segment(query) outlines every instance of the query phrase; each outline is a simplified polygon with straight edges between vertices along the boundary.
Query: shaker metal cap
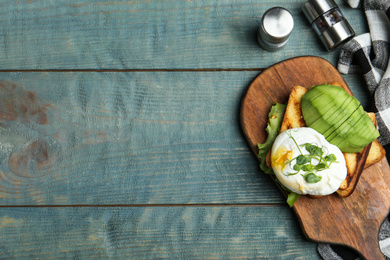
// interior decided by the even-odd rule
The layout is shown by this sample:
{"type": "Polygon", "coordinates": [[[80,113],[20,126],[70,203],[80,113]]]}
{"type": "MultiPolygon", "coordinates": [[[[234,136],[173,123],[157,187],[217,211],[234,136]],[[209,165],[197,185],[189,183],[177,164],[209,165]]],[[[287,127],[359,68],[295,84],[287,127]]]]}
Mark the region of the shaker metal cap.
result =
{"type": "Polygon", "coordinates": [[[260,36],[263,40],[272,44],[281,44],[286,42],[292,31],[294,26],[294,22],[293,18],[291,14],[287,9],[280,7],[273,7],[265,12],[263,16],[261,26],[259,32],[260,36]]]}
{"type": "Polygon", "coordinates": [[[308,2],[303,5],[302,9],[305,15],[310,22],[311,23],[317,18],[324,13],[330,10],[330,9],[338,7],[336,3],[332,0],[309,0],[308,2]]]}

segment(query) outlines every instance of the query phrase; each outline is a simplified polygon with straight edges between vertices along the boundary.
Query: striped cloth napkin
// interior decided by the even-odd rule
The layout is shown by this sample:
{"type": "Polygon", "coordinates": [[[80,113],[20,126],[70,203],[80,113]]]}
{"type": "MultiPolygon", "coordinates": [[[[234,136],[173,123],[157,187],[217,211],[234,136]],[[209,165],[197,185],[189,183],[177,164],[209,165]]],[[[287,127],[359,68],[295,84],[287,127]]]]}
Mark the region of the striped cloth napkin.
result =
{"type": "Polygon", "coordinates": [[[390,143],[390,73],[389,58],[390,36],[390,0],[348,0],[349,5],[355,8],[361,6],[364,8],[370,32],[356,37],[344,45],[341,51],[338,65],[338,69],[342,74],[362,73],[365,79],[369,91],[374,99],[375,109],[379,129],[381,136],[379,140],[383,146],[390,143]]]}
{"type": "MultiPolygon", "coordinates": [[[[390,65],[389,59],[390,45],[390,0],[347,0],[348,4],[353,8],[362,8],[365,13],[369,27],[369,33],[364,34],[357,36],[343,46],[341,50],[338,65],[339,72],[343,74],[352,74],[361,73],[364,77],[369,91],[373,99],[372,104],[369,110],[375,113],[378,124],[378,128],[381,136],[378,139],[382,145],[386,148],[388,156],[390,151],[390,65]]],[[[343,247],[326,244],[318,244],[318,253],[326,260],[335,260],[360,259],[357,254],[343,247]]],[[[381,228],[379,234],[380,248],[386,259],[390,260],[390,220],[386,219],[381,228]]]]}

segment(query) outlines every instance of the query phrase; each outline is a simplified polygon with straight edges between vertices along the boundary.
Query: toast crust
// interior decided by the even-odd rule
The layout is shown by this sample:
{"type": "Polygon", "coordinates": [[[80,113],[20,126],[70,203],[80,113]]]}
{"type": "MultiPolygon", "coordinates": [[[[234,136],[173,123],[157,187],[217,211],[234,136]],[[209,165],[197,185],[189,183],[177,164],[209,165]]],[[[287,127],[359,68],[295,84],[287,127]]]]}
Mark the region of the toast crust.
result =
{"type": "MultiPolygon", "coordinates": [[[[335,192],[341,197],[346,197],[352,194],[359,180],[362,169],[358,168],[360,164],[363,167],[359,160],[365,160],[364,165],[364,169],[382,160],[386,154],[385,150],[381,144],[376,140],[371,143],[359,153],[343,153],[346,162],[347,170],[347,176],[340,186],[340,188],[335,192]]],[[[304,94],[309,90],[301,86],[295,86],[290,93],[285,113],[281,127],[280,133],[288,129],[307,126],[306,124],[301,111],[301,100],[304,94]]],[[[271,167],[270,151],[267,155],[266,160],[267,166],[271,167]]],[[[368,113],[374,124],[376,125],[375,113],[368,113]]],[[[317,196],[307,195],[311,198],[319,198],[323,196],[317,196]]],[[[334,82],[329,85],[342,86],[338,83],[334,82]]]]}

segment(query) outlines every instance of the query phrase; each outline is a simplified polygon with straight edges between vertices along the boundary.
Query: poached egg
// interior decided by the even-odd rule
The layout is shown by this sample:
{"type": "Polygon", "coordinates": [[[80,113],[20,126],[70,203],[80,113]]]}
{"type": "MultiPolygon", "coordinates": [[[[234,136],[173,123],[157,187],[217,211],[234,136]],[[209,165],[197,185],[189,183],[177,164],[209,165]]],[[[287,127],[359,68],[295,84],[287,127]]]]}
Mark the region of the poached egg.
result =
{"type": "Polygon", "coordinates": [[[288,189],[298,194],[321,195],[328,195],[333,193],[338,190],[342,182],[347,177],[347,170],[344,155],[338,147],[328,142],[323,135],[311,128],[307,127],[294,128],[284,131],[278,135],[273,144],[271,152],[271,162],[272,168],[278,180],[288,189]],[[307,151],[310,147],[317,151],[322,156],[311,156],[314,152],[307,151]],[[308,148],[305,147],[308,143],[308,148]]]}

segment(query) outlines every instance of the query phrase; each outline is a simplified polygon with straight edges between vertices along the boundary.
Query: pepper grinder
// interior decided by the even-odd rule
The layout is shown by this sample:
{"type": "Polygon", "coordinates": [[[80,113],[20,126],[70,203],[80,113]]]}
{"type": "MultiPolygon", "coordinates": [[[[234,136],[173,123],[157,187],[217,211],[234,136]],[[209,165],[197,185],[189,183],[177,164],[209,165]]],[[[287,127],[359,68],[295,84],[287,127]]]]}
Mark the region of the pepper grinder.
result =
{"type": "Polygon", "coordinates": [[[345,17],[344,16],[336,3],[332,0],[310,0],[305,4],[303,5],[302,9],[309,22],[311,23],[312,27],[319,38],[325,47],[328,52],[335,49],[354,37],[355,33],[345,17]]]}
{"type": "Polygon", "coordinates": [[[262,18],[257,37],[259,45],[264,49],[268,51],[276,51],[280,49],[286,45],[289,37],[292,31],[294,26],[294,22],[293,17],[290,12],[286,9],[282,7],[273,7],[265,12],[262,18]]]}

